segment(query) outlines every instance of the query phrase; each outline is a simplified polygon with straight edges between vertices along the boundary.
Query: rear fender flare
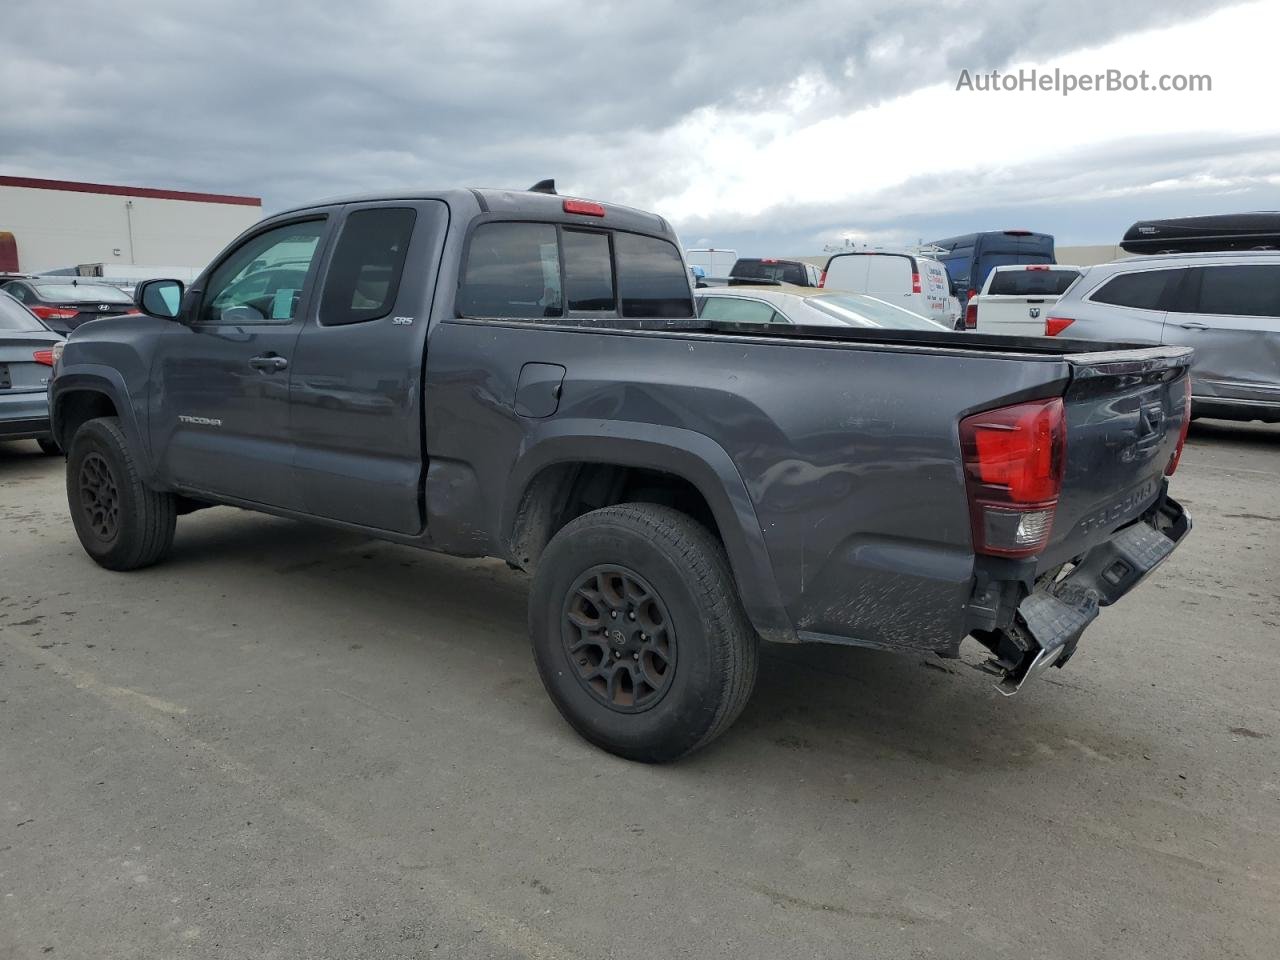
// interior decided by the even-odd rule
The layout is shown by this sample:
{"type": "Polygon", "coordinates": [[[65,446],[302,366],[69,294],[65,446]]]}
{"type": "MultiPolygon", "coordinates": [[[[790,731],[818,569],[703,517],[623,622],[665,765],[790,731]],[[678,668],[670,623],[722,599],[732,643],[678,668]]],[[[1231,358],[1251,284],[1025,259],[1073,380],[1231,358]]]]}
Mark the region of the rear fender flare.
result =
{"type": "Polygon", "coordinates": [[[526,437],[526,441],[512,469],[501,517],[503,537],[510,543],[526,490],[543,469],[562,463],[587,462],[650,469],[676,475],[695,486],[710,507],[723,540],[745,610],[762,638],[779,642],[796,642],[795,630],[783,606],[761,528],[744,481],[728,453],[710,437],[683,428],[624,421],[608,421],[565,418],[537,424],[526,437]]]}

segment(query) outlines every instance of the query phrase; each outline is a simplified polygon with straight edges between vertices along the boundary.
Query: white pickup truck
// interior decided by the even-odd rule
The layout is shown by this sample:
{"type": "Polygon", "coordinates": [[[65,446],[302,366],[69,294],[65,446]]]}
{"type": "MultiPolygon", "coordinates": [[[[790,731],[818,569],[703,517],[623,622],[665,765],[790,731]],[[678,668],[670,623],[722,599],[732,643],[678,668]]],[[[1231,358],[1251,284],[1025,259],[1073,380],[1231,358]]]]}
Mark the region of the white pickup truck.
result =
{"type": "Polygon", "coordinates": [[[972,330],[980,325],[982,333],[1028,336],[1056,335],[1059,331],[1048,329],[1049,309],[1081,274],[1081,267],[1053,264],[996,265],[990,272],[980,292],[968,301],[965,319],[965,327],[972,330]]]}

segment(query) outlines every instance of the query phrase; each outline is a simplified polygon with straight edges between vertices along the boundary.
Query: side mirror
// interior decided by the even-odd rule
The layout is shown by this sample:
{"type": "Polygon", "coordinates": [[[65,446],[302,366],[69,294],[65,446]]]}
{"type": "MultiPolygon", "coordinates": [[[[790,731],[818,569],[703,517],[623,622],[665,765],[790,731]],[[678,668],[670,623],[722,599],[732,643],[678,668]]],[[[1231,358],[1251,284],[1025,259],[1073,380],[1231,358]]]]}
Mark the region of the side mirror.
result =
{"type": "Polygon", "coordinates": [[[173,279],[156,279],[141,282],[136,289],[134,297],[135,303],[144,314],[161,319],[173,320],[179,316],[184,290],[183,282],[173,279]]]}

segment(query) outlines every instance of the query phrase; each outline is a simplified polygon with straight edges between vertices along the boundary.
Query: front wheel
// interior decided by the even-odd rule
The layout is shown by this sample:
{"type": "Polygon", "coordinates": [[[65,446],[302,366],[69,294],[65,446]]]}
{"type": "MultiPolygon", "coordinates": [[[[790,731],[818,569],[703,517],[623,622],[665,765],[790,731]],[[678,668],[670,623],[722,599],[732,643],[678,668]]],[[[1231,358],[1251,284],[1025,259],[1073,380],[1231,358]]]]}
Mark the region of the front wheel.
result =
{"type": "Polygon", "coordinates": [[[554,536],[539,561],[530,596],[530,627],[536,663],[546,689],[564,718],[588,741],[621,757],[646,762],[669,762],[710,742],[732,724],[750,696],[757,670],[758,639],[741,606],[725,551],[710,531],[685,514],[665,506],[636,503],[601,508],[574,519],[554,536]]]}
{"type": "Polygon", "coordinates": [[[66,488],[72,520],[83,548],[96,563],[110,570],[131,570],[155,563],[167,553],[173,541],[176,520],[175,499],[171,494],[153,491],[141,480],[134,458],[116,418],[106,417],[87,421],[76,432],[71,442],[67,461],[66,488]]]}

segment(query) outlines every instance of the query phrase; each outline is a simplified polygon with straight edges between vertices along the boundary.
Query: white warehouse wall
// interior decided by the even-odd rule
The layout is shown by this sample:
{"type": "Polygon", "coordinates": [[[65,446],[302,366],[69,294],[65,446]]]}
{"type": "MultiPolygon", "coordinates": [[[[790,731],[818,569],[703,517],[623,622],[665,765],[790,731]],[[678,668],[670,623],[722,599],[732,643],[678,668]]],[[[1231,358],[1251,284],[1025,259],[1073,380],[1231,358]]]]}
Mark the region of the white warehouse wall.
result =
{"type": "Polygon", "coordinates": [[[30,183],[26,178],[0,178],[0,232],[9,231],[16,238],[20,271],[35,272],[90,263],[187,266],[201,269],[240,231],[263,217],[260,198],[194,194],[138,188],[97,187],[105,192],[89,192],[95,185],[77,184],[53,188],[14,185],[14,181],[30,183]]]}

